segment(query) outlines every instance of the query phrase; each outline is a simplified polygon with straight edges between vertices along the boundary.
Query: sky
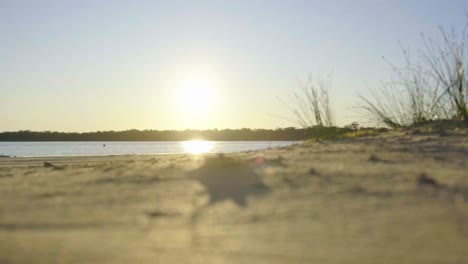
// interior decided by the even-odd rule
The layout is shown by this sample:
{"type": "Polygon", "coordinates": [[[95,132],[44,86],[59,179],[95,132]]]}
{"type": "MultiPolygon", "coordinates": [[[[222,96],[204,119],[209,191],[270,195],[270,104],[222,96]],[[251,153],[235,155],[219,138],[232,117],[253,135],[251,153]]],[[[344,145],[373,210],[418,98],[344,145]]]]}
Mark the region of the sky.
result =
{"type": "Polygon", "coordinates": [[[279,117],[293,117],[282,101],[287,101],[311,75],[313,79],[332,75],[331,93],[333,109],[337,125],[345,125],[362,118],[354,109],[358,94],[366,95],[391,77],[392,71],[384,57],[396,65],[401,64],[403,59],[400,44],[412,51],[422,47],[421,34],[438,37],[438,26],[459,29],[468,21],[468,1],[459,0],[407,0],[277,1],[273,0],[153,1],[86,0],[76,1],[0,0],[0,131],[34,130],[39,131],[91,131],[141,129],[171,129],[278,128],[298,125],[279,117]]]}

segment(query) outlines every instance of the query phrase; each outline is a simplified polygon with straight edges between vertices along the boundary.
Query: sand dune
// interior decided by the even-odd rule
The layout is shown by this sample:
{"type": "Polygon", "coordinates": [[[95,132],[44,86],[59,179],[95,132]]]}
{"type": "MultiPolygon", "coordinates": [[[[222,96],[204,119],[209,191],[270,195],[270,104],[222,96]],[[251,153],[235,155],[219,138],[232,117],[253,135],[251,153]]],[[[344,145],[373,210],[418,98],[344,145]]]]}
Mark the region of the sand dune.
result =
{"type": "Polygon", "coordinates": [[[378,136],[336,141],[312,142],[285,148],[226,155],[181,155],[41,158],[0,158],[0,263],[361,263],[468,263],[468,134],[466,130],[453,130],[443,133],[420,130],[386,133],[378,136]]]}

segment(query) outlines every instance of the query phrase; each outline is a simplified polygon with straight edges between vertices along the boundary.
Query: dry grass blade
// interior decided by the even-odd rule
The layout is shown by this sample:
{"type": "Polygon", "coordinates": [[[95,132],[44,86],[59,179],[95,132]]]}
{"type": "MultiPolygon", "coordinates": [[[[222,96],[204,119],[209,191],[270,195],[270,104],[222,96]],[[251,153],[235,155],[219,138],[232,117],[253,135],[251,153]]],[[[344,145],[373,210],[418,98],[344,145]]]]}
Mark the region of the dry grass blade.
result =
{"type": "Polygon", "coordinates": [[[459,37],[453,29],[449,34],[441,28],[441,40],[439,41],[423,36],[424,49],[418,51],[418,56],[416,60],[411,57],[408,49],[402,47],[405,63],[404,67],[397,67],[388,62],[396,75],[396,80],[383,85],[383,89],[375,91],[369,97],[359,96],[360,102],[359,106],[362,112],[372,117],[379,123],[393,128],[401,126],[407,126],[439,119],[468,120],[468,86],[466,82],[468,76],[464,66],[468,64],[466,46],[468,23],[459,37]]]}
{"type": "Polygon", "coordinates": [[[295,118],[287,120],[291,120],[299,126],[304,128],[316,126],[324,126],[329,127],[334,126],[334,119],[331,107],[331,102],[329,93],[331,85],[331,76],[326,79],[320,78],[314,82],[310,77],[306,85],[302,86],[298,92],[294,93],[289,103],[280,99],[281,102],[286,105],[294,117],[295,118]]]}

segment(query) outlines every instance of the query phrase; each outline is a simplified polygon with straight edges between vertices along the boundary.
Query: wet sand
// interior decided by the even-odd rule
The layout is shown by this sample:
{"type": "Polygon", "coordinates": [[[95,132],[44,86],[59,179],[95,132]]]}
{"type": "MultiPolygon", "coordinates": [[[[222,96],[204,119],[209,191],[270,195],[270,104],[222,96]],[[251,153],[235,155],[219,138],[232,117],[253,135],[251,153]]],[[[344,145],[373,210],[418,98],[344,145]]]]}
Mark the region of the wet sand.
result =
{"type": "Polygon", "coordinates": [[[309,142],[291,147],[225,155],[174,155],[36,158],[0,158],[0,263],[270,263],[468,263],[468,134],[465,129],[441,133],[435,132],[405,131],[386,133],[378,136],[334,141],[309,142]]]}

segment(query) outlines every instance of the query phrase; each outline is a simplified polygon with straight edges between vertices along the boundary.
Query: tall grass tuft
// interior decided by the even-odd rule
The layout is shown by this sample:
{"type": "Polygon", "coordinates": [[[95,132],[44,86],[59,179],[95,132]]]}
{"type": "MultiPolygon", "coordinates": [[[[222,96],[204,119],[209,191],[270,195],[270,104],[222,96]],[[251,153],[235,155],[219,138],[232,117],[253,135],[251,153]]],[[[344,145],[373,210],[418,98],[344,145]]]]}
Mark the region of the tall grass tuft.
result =
{"type": "Polygon", "coordinates": [[[331,106],[330,89],[332,81],[331,75],[326,78],[318,78],[315,82],[310,76],[306,84],[301,86],[298,92],[294,93],[289,103],[282,100],[281,101],[288,107],[293,116],[293,119],[287,119],[304,128],[316,126],[322,126],[329,127],[334,126],[334,119],[331,106]]]}
{"type": "Polygon", "coordinates": [[[422,35],[423,48],[418,51],[416,60],[411,56],[408,49],[402,48],[405,63],[402,67],[398,67],[389,62],[395,74],[395,79],[388,83],[384,84],[380,90],[373,91],[370,96],[359,96],[360,102],[360,109],[374,118],[377,122],[392,128],[411,125],[438,119],[468,120],[468,86],[466,82],[468,76],[464,65],[468,65],[466,40],[468,40],[467,23],[459,36],[454,29],[448,33],[440,27],[440,41],[422,35]]]}

